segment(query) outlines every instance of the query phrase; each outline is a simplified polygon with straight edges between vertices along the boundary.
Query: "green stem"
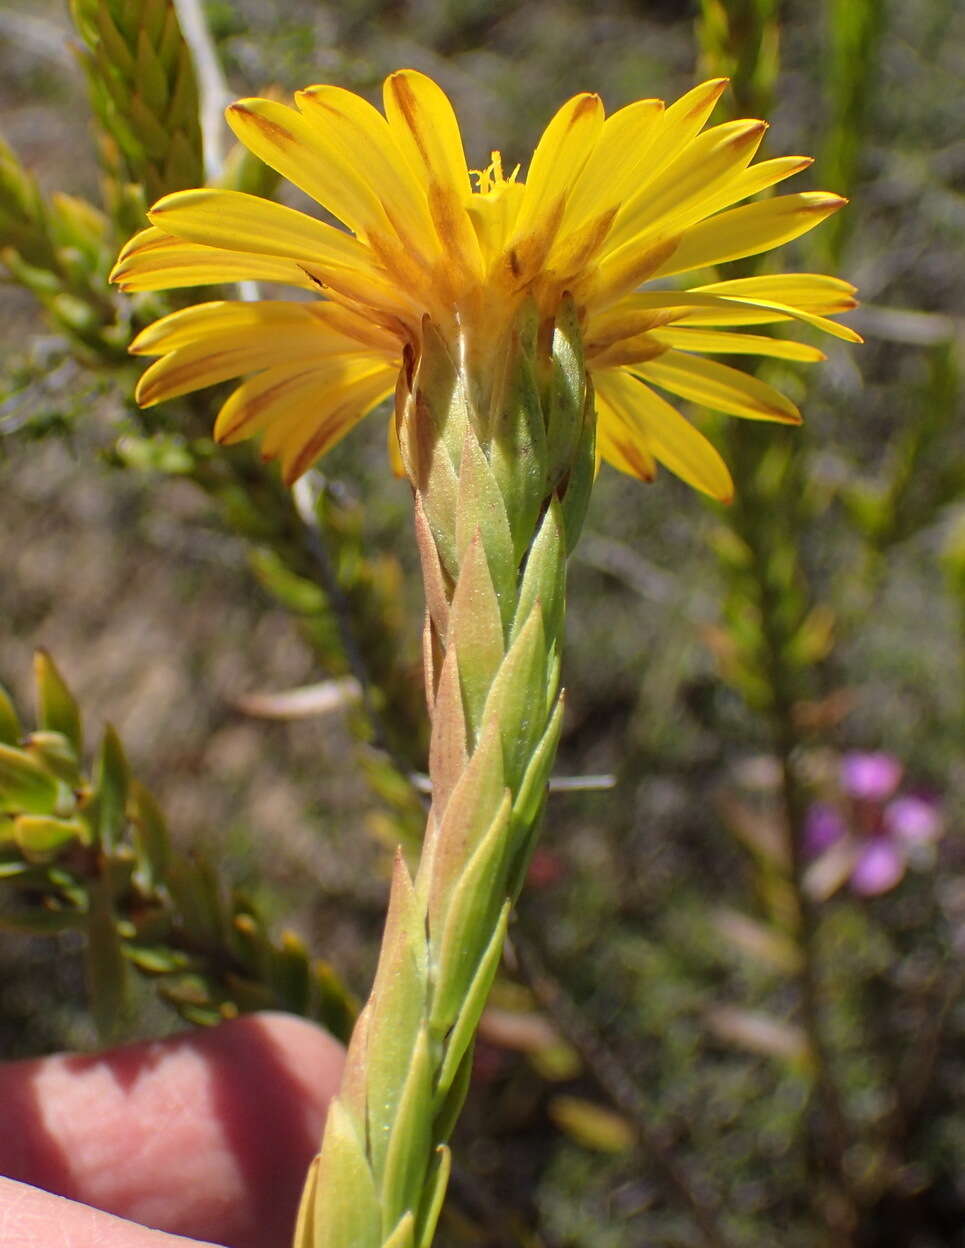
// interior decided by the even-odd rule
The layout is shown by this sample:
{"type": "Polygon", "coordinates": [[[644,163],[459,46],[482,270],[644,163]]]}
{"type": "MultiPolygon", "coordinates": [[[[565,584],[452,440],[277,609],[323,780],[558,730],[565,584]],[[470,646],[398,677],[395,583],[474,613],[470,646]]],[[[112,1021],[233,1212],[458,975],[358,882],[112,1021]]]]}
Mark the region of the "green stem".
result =
{"type": "Polygon", "coordinates": [[[451,1170],[447,1143],[468,1088],[475,1030],[500,960],[508,917],[530,858],[559,734],[562,710],[559,682],[566,560],[581,526],[593,475],[593,405],[575,310],[564,300],[553,323],[541,325],[528,305],[477,364],[478,345],[460,329],[454,342],[426,323],[419,356],[408,361],[400,379],[397,412],[401,451],[414,492],[415,522],[427,603],[424,643],[425,685],[431,723],[429,758],[432,796],[421,860],[414,881],[398,854],[375,984],[352,1037],[341,1092],[330,1108],[321,1153],[309,1175],[294,1243],[303,1248],[429,1248],[451,1170]]]}

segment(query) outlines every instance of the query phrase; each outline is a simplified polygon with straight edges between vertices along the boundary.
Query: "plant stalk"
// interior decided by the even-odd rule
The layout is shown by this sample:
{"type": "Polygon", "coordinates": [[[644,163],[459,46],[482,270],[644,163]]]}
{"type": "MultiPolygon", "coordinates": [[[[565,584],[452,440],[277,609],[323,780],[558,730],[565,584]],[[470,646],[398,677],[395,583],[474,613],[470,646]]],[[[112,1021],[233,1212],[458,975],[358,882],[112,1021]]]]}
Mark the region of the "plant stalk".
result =
{"type": "Polygon", "coordinates": [[[396,410],[401,454],[413,489],[415,525],[425,589],[424,671],[431,730],[428,763],[433,792],[421,858],[414,880],[397,854],[381,954],[372,993],[352,1036],[341,1092],[330,1109],[321,1150],[309,1175],[295,1237],[296,1248],[428,1248],[432,1241],[450,1171],[448,1140],[469,1086],[475,1030],[501,957],[508,918],[532,852],[560,729],[562,706],[559,679],[566,559],[581,527],[594,471],[594,413],[576,312],[565,298],[552,321],[541,323],[535,308],[524,303],[508,328],[480,337],[459,326],[443,331],[426,321],[419,350],[407,356],[398,387],[396,410]]]}

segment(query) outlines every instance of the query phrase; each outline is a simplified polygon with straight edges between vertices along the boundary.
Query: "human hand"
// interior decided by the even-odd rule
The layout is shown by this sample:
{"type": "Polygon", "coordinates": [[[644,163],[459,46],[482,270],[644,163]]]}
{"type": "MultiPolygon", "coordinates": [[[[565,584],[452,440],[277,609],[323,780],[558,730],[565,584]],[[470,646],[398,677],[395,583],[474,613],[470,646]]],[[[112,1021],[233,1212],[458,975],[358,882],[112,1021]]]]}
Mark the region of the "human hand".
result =
{"type": "Polygon", "coordinates": [[[221,1026],[90,1056],[63,1055],[0,1065],[0,1175],[0,1233],[2,1248],[196,1248],[198,1239],[236,1248],[284,1248],[290,1240],[305,1171],[318,1146],[326,1109],[337,1088],[345,1053],[336,1040],[307,1021],[280,1013],[244,1017],[221,1026]]]}

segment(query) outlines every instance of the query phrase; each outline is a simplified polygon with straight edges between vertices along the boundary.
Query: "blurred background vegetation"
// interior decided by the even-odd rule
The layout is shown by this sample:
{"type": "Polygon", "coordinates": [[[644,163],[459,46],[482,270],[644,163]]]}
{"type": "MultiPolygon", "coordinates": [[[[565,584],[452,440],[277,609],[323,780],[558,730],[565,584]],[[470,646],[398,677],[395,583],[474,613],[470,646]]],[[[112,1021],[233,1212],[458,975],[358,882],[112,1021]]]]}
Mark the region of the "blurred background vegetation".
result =
{"type": "MultiPolygon", "coordinates": [[[[554,792],[506,965],[483,1029],[441,1244],[537,1246],[754,1245],[931,1248],[965,1243],[965,852],[962,841],[965,596],[965,450],[962,417],[965,149],[961,126],[965,14],[952,0],[639,0],[635,3],[482,0],[216,0],[203,6],[232,94],[335,81],[375,99],[383,75],[405,64],[430,72],[454,99],[472,165],[525,159],[547,118],[574,91],[599,90],[610,110],[647,94],[673,99],[703,74],[733,76],[722,110],[771,120],[765,154],[814,153],[818,160],[791,188],[841,190],[853,203],[832,223],[782,252],[780,269],[836,272],[861,286],[863,348],[821,342],[830,359],[807,372],[782,362],[778,380],[806,412],[803,430],[758,429],[692,413],[726,451],[740,494],[731,509],[707,505],[665,474],[647,489],[604,468],[571,570],[562,776],[613,777],[554,792]],[[885,848],[899,877],[861,883],[862,854],[885,848]],[[896,800],[931,817],[928,832],[900,839],[896,800]],[[830,809],[836,830],[820,844],[816,827],[830,809]]],[[[162,1],[73,0],[6,0],[0,15],[0,339],[0,675],[24,721],[0,709],[0,1037],[5,1058],[160,1032],[269,1004],[304,1011],[343,1033],[374,969],[392,844],[417,845],[421,816],[420,605],[405,486],[387,471],[383,422],[368,421],[327,459],[294,504],[248,451],[215,452],[207,439],[213,399],[139,415],[130,404],[137,369],[123,355],[131,330],[163,309],[157,296],[126,303],[105,286],[111,259],[151,198],[203,176],[190,73],[162,1]],[[87,748],[59,670],[83,709],[87,748]]],[[[220,176],[230,184],[298,201],[231,151],[220,176]]]]}

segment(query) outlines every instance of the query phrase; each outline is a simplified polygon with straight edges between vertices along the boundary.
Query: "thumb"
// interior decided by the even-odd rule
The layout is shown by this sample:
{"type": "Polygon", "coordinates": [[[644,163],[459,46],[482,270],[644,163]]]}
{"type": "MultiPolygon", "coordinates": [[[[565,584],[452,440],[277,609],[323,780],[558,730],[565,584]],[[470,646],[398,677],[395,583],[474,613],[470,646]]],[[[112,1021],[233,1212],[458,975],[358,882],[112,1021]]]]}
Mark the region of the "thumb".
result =
{"type": "Polygon", "coordinates": [[[42,1248],[53,1243],[65,1248],[195,1248],[212,1248],[200,1242],[152,1230],[13,1180],[0,1178],[0,1242],[7,1248],[42,1248]]]}

